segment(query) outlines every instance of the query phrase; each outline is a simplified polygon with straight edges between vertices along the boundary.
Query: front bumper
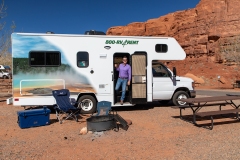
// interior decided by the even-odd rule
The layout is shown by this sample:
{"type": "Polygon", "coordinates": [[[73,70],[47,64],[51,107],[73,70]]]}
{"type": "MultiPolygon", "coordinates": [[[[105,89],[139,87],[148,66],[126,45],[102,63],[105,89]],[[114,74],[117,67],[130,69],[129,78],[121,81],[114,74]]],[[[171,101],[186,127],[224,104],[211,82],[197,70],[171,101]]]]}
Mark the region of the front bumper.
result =
{"type": "Polygon", "coordinates": [[[191,98],[195,98],[196,96],[196,91],[194,90],[190,90],[190,96],[191,98]]]}

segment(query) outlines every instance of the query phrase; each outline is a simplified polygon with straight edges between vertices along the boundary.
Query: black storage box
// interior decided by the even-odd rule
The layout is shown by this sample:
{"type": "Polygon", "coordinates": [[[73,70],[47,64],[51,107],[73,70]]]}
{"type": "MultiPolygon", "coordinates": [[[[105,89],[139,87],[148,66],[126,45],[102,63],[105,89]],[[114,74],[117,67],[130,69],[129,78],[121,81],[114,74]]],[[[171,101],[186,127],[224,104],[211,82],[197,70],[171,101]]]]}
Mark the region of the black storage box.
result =
{"type": "Polygon", "coordinates": [[[41,109],[36,109],[20,111],[17,112],[18,116],[18,123],[19,127],[23,129],[23,128],[27,128],[41,126],[48,125],[50,122],[50,118],[49,120],[50,114],[50,109],[49,109],[45,107],[41,109]]]}

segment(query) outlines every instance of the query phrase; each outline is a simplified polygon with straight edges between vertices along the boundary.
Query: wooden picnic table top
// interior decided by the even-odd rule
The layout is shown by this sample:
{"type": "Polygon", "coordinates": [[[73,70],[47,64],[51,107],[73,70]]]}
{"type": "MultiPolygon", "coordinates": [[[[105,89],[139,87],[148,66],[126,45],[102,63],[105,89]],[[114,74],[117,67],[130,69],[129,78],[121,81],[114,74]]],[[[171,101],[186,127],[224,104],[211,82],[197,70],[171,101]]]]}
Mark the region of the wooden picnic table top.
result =
{"type": "Polygon", "coordinates": [[[177,99],[177,101],[187,102],[188,103],[195,103],[208,102],[223,101],[231,100],[235,100],[240,99],[240,96],[215,96],[213,97],[205,97],[195,98],[181,99],[177,99]]]}

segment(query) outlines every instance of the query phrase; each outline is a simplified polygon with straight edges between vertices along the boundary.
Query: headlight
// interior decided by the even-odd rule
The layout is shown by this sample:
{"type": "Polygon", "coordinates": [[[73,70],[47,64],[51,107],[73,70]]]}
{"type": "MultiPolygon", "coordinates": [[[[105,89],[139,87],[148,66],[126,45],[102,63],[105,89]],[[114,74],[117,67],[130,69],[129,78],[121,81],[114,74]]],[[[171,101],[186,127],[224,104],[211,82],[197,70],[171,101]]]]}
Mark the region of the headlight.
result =
{"type": "Polygon", "coordinates": [[[192,85],[193,90],[195,87],[195,82],[193,80],[192,85]]]}

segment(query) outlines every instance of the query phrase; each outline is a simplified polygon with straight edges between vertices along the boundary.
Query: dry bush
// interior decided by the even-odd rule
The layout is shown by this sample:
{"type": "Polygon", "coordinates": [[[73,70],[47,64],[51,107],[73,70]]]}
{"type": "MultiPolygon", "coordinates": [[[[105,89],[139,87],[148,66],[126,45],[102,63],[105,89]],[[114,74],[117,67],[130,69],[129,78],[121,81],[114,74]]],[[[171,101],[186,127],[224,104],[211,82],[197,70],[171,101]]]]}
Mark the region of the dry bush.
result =
{"type": "Polygon", "coordinates": [[[239,66],[240,66],[240,36],[232,36],[234,37],[229,37],[219,40],[219,46],[220,50],[219,51],[221,56],[225,59],[227,64],[235,64],[239,66]]]}
{"type": "Polygon", "coordinates": [[[14,21],[11,25],[10,29],[6,29],[6,22],[2,20],[7,16],[6,12],[7,8],[4,3],[4,0],[2,0],[2,3],[0,5],[0,65],[5,65],[12,66],[12,60],[10,52],[11,54],[11,34],[14,30],[16,26],[15,27],[14,21]]]}
{"type": "Polygon", "coordinates": [[[4,55],[3,54],[0,58],[0,65],[6,65],[11,67],[12,69],[12,56],[9,52],[8,54],[4,55]]]}

